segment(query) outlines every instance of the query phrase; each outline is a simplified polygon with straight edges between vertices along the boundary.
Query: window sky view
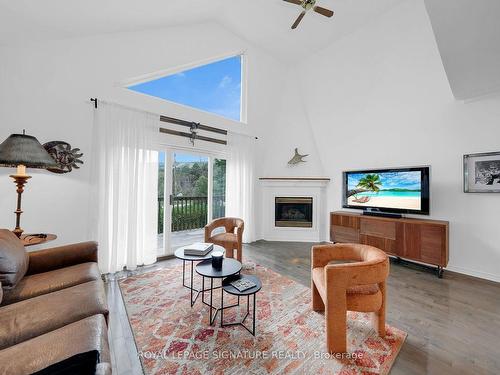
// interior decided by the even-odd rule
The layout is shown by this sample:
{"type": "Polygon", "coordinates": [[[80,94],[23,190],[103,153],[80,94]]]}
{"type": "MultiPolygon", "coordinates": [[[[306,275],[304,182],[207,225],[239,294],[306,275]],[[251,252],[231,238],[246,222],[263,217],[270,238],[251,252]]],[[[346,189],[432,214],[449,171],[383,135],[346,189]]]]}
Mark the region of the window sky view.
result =
{"type": "Polygon", "coordinates": [[[182,72],[128,87],[128,89],[205,111],[217,114],[237,121],[241,121],[241,55],[187,70],[182,72]]]}

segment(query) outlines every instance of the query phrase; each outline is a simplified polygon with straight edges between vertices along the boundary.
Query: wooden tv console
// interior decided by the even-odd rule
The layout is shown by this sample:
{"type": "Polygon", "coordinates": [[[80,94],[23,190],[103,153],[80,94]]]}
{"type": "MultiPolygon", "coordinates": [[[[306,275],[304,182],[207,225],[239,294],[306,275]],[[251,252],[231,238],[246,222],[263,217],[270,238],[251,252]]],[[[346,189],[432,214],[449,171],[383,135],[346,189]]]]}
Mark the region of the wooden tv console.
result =
{"type": "Polygon", "coordinates": [[[358,243],[371,245],[384,250],[387,254],[395,257],[437,266],[437,275],[442,278],[443,268],[447,266],[449,257],[448,250],[448,242],[449,223],[445,221],[403,218],[393,218],[370,216],[344,211],[330,212],[330,241],[341,243],[358,243]]]}

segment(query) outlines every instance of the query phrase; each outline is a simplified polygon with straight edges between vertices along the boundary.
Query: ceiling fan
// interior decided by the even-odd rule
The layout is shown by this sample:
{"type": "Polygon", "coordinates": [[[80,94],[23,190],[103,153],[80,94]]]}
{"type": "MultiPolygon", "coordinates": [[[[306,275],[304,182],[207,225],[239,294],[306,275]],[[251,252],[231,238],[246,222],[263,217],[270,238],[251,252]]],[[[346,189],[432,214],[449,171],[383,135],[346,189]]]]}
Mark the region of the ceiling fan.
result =
{"type": "Polygon", "coordinates": [[[300,14],[294,23],[291,28],[296,29],[299,24],[302,20],[302,19],[308,11],[312,9],[316,12],[322,15],[331,18],[334,14],[334,12],[328,9],[322,7],[316,6],[316,0],[282,0],[287,2],[301,6],[304,10],[300,14]]]}

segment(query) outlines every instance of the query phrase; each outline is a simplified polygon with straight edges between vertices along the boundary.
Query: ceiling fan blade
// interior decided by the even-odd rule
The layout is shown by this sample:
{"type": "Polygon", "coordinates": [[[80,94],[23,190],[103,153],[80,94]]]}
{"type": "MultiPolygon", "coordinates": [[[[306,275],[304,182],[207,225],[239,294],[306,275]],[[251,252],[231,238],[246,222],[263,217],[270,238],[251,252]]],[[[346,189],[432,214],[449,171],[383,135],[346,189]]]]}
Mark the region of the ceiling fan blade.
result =
{"type": "Polygon", "coordinates": [[[294,29],[296,29],[299,24],[304,16],[305,16],[306,12],[307,11],[303,11],[298,17],[294,23],[291,28],[294,29]]]}
{"type": "Polygon", "coordinates": [[[322,15],[330,18],[331,17],[334,15],[334,12],[328,9],[317,6],[314,6],[313,10],[318,13],[322,15]]]}
{"type": "Polygon", "coordinates": [[[283,1],[298,5],[300,5],[303,3],[299,0],[283,0],[283,1]]]}

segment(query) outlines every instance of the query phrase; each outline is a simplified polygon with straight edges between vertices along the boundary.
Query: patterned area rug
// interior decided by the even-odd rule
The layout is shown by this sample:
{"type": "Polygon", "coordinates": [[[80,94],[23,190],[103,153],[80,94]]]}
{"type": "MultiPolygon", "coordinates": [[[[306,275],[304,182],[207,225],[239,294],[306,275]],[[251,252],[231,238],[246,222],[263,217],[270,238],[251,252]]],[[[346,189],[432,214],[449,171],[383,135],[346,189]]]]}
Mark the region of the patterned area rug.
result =
{"type": "MultiPolygon", "coordinates": [[[[182,266],[133,276],[119,282],[145,374],[321,374],[388,374],[406,337],[406,333],[388,325],[386,339],[379,338],[372,327],[369,314],[348,312],[348,354],[343,357],[335,358],[326,352],[324,314],[312,311],[310,305],[310,289],[303,286],[271,270],[258,266],[252,271],[243,271],[259,276],[263,284],[262,290],[257,295],[257,317],[256,336],[254,337],[241,326],[235,326],[220,328],[220,314],[214,326],[209,326],[209,308],[203,304],[200,297],[191,309],[189,301],[189,290],[181,286],[182,266]]],[[[239,306],[224,311],[224,322],[236,321],[246,314],[246,297],[239,306]]],[[[214,295],[214,304],[220,303],[220,288],[214,295]]],[[[230,298],[225,294],[224,303],[230,304],[236,301],[234,297],[230,298]]],[[[195,283],[200,284],[201,277],[195,274],[195,283]]],[[[186,264],[186,276],[190,267],[186,264]]],[[[251,324],[250,316],[245,323],[251,324]]]]}

